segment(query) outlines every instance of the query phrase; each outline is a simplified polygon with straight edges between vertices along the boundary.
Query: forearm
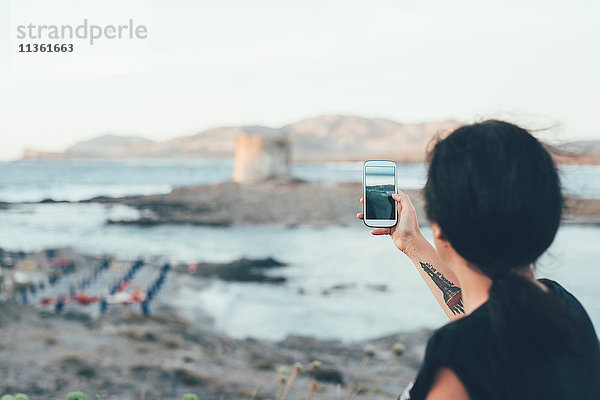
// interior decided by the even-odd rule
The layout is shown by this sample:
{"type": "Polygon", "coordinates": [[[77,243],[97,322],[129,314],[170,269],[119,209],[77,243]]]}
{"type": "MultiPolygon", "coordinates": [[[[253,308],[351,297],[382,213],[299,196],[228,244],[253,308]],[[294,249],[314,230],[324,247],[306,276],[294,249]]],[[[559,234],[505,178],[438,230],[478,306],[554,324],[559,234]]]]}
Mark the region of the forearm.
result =
{"type": "Polygon", "coordinates": [[[450,320],[458,319],[464,315],[464,311],[461,293],[456,278],[446,263],[440,257],[435,248],[422,236],[420,236],[409,243],[404,251],[416,267],[418,271],[439,304],[450,320]]]}

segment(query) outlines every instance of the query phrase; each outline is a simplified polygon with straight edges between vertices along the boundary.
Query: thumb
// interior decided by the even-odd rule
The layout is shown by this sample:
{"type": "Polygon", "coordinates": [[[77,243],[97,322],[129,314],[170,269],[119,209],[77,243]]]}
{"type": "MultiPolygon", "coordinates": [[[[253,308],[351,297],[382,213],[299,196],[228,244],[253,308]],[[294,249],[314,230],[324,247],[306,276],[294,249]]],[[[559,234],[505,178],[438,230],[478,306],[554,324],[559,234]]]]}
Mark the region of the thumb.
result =
{"type": "MultiPolygon", "coordinates": [[[[401,212],[404,198],[402,195],[398,194],[393,194],[392,197],[398,204],[397,203],[398,215],[401,212]]],[[[404,196],[406,196],[405,194],[404,196]]]]}
{"type": "Polygon", "coordinates": [[[399,216],[403,214],[404,213],[409,213],[412,208],[413,208],[412,204],[408,195],[401,191],[398,191],[398,193],[392,195],[392,197],[398,204],[398,214],[399,216]]]}
{"type": "Polygon", "coordinates": [[[407,200],[410,198],[405,193],[399,190],[398,193],[393,194],[392,197],[395,200],[400,203],[405,200],[407,200]]]}
{"type": "Polygon", "coordinates": [[[407,206],[406,205],[410,204],[410,199],[408,195],[401,191],[398,191],[398,193],[392,195],[392,198],[397,202],[399,207],[399,212],[403,205],[407,206]]]}

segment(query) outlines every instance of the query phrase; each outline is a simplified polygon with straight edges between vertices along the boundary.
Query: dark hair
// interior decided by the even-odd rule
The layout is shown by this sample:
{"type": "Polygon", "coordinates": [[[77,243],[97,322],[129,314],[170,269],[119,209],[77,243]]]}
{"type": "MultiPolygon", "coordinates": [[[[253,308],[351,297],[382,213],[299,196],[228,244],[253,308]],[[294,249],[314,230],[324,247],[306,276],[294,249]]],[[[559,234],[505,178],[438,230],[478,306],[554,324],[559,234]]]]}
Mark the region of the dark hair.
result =
{"type": "Polygon", "coordinates": [[[526,130],[510,123],[496,120],[489,120],[460,127],[444,139],[437,142],[430,154],[428,176],[425,188],[426,210],[428,218],[439,225],[445,238],[462,257],[492,279],[488,302],[493,332],[500,346],[518,346],[528,353],[547,354],[569,349],[570,343],[576,341],[576,318],[557,296],[542,290],[517,270],[533,264],[553,241],[560,223],[564,201],[557,169],[550,155],[543,145],[526,130]]]}

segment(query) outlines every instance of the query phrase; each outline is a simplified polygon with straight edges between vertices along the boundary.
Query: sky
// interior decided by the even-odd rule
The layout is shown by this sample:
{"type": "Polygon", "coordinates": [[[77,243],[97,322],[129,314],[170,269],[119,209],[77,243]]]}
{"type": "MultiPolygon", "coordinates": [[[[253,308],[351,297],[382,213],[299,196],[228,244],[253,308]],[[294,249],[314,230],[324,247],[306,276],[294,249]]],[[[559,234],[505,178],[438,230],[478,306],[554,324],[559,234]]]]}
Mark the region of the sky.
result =
{"type": "Polygon", "coordinates": [[[600,138],[600,23],[600,2],[589,0],[558,1],[396,0],[310,0],[298,1],[276,0],[231,1],[155,0],[0,0],[0,129],[0,159],[16,159],[26,147],[57,152],[76,142],[106,133],[143,136],[160,141],[218,126],[260,124],[276,127],[305,118],[327,114],[343,114],[387,118],[401,122],[419,122],[452,118],[466,122],[492,117],[508,119],[534,129],[554,127],[548,134],[558,140],[600,138]],[[75,44],[71,54],[18,54],[18,44],[42,43],[38,40],[17,38],[18,24],[81,24],[84,19],[100,26],[125,23],[130,19],[147,27],[148,37],[142,40],[99,40],[94,46],[81,39],[45,42],[75,44]]]}
{"type": "Polygon", "coordinates": [[[395,181],[395,168],[391,167],[372,167],[366,167],[366,171],[367,185],[393,185],[395,181]]]}

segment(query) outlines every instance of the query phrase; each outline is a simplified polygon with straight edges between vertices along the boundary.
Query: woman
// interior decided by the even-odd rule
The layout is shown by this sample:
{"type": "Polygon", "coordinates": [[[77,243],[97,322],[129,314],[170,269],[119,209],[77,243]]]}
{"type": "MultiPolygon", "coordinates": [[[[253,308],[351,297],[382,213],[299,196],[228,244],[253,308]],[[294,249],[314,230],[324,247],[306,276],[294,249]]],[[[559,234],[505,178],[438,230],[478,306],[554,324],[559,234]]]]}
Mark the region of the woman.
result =
{"type": "Polygon", "coordinates": [[[398,204],[399,221],[395,227],[374,229],[373,235],[390,235],[396,247],[412,260],[451,322],[435,332],[428,342],[423,364],[414,382],[401,397],[415,399],[600,399],[600,350],[597,336],[586,312],[574,297],[554,281],[534,278],[533,265],[551,244],[560,225],[563,201],[557,169],[545,147],[526,130],[506,122],[492,120],[461,127],[436,144],[431,154],[427,182],[425,188],[426,212],[431,224],[435,246],[435,250],[420,233],[414,206],[404,193],[393,195],[398,204]]]}

